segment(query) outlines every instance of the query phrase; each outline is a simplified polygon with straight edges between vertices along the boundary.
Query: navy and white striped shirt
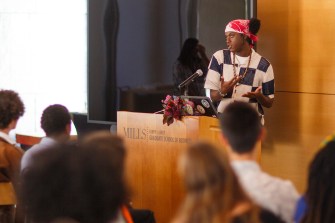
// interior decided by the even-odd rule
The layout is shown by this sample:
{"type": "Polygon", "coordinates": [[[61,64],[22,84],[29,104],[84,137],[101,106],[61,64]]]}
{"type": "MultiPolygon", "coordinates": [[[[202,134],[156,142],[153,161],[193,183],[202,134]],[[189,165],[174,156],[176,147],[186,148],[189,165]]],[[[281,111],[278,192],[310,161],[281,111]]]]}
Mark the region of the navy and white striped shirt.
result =
{"type": "MultiPolygon", "coordinates": [[[[272,66],[268,60],[261,56],[256,52],[252,49],[251,59],[250,64],[245,77],[236,88],[236,92],[233,96],[233,91],[229,92],[221,101],[218,107],[218,112],[223,112],[224,108],[230,103],[234,101],[242,101],[251,103],[260,114],[263,114],[262,108],[258,104],[256,99],[251,99],[241,96],[248,92],[254,92],[258,87],[262,86],[262,93],[266,96],[270,98],[274,98],[274,75],[272,66]]],[[[213,54],[209,67],[204,87],[208,89],[216,90],[220,90],[220,79],[223,74],[224,81],[229,81],[234,77],[233,64],[233,53],[226,49],[224,50],[220,50],[213,54]]],[[[238,64],[236,59],[235,61],[236,73],[239,75],[243,75],[247,67],[248,59],[243,62],[238,64]]]]}

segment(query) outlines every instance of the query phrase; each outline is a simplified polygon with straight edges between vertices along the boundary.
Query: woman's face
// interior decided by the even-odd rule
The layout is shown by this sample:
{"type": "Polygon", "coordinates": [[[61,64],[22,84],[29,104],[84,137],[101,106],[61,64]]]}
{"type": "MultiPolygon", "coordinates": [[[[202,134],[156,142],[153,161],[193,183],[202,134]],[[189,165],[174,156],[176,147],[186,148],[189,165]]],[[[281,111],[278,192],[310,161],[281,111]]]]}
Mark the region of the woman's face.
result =
{"type": "Polygon", "coordinates": [[[244,35],[239,34],[241,33],[231,32],[227,32],[225,33],[226,39],[226,43],[229,50],[234,53],[239,52],[241,51],[245,42],[244,35]]]}

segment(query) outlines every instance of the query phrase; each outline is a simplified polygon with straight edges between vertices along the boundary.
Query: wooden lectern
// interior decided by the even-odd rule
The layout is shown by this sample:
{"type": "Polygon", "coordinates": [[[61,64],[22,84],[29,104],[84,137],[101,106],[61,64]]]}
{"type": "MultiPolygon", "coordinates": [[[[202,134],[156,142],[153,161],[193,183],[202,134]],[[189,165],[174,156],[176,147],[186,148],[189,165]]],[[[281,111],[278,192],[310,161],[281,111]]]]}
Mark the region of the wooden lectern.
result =
{"type": "Polygon", "coordinates": [[[169,126],[163,124],[163,115],[159,114],[136,113],[130,112],[118,112],[117,117],[117,133],[124,138],[128,149],[127,166],[128,179],[133,191],[132,201],[135,208],[150,209],[154,212],[157,222],[162,223],[167,223],[173,218],[181,203],[183,198],[183,184],[180,179],[177,172],[177,166],[178,158],[182,151],[187,148],[188,143],[200,139],[209,140],[219,146],[218,135],[220,131],[218,119],[204,116],[193,116],[183,117],[182,121],[175,121],[169,126]]]}
{"type": "MultiPolygon", "coordinates": [[[[128,179],[133,191],[132,201],[134,208],[149,209],[153,210],[158,223],[168,223],[175,215],[183,199],[184,194],[183,189],[183,185],[177,171],[177,164],[179,156],[187,147],[188,143],[201,139],[210,141],[220,148],[219,133],[220,135],[219,121],[215,118],[203,116],[191,116],[183,117],[182,121],[175,121],[169,126],[163,124],[163,115],[159,114],[136,113],[130,112],[118,112],[117,117],[117,131],[118,135],[124,138],[128,149],[127,168],[128,179]]],[[[258,156],[260,161],[260,145],[258,145],[258,156]]]]}

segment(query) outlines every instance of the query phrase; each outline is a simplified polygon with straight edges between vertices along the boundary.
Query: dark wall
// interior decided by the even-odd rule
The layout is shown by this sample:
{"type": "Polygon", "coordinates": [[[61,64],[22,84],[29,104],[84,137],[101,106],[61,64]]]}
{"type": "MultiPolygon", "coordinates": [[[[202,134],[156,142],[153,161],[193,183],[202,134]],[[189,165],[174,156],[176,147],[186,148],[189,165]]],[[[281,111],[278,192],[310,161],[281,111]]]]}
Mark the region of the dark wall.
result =
{"type": "Polygon", "coordinates": [[[119,24],[118,7],[116,0],[89,0],[88,3],[88,119],[98,121],[116,121],[117,99],[117,90],[116,59],[116,51],[117,45],[116,41],[119,24]]]}
{"type": "Polygon", "coordinates": [[[126,87],[135,88],[133,87],[146,88],[156,85],[172,84],[172,65],[179,52],[180,46],[180,36],[178,22],[178,0],[124,0],[120,1],[114,0],[89,0],[89,14],[89,63],[88,86],[89,90],[88,105],[89,120],[108,121],[116,121],[116,111],[119,106],[118,96],[120,88],[126,87]]]}
{"type": "MultiPolygon", "coordinates": [[[[136,97],[139,93],[136,89],[140,89],[141,98],[145,93],[146,88],[156,96],[170,93],[166,85],[172,84],[172,65],[178,56],[182,42],[189,37],[197,37],[207,47],[209,56],[217,49],[223,48],[224,42],[224,28],[227,22],[231,19],[251,16],[245,14],[246,10],[245,6],[248,1],[242,0],[233,1],[229,0],[135,0],[88,0],[88,7],[88,95],[88,120],[93,121],[103,121],[116,122],[116,111],[120,108],[127,110],[129,104],[139,111],[152,111],[147,107],[138,109],[136,97]],[[132,102],[124,101],[119,101],[120,95],[124,98],[133,98],[132,102]],[[120,90],[130,88],[126,93],[120,90]],[[161,91],[156,94],[157,89],[161,91]]],[[[157,109],[160,105],[155,104],[152,109],[157,109]]]]}
{"type": "Polygon", "coordinates": [[[237,19],[243,19],[249,17],[246,13],[246,0],[222,0],[210,1],[202,0],[199,9],[199,41],[206,46],[207,52],[210,56],[218,50],[221,49],[226,48],[225,34],[224,30],[227,23],[232,20],[237,19]]]}
{"type": "Polygon", "coordinates": [[[120,21],[120,25],[118,34],[117,65],[117,82],[119,87],[128,86],[133,87],[146,86],[156,84],[172,83],[172,65],[177,56],[179,51],[178,8],[178,0],[123,0],[119,1],[120,21]]]}

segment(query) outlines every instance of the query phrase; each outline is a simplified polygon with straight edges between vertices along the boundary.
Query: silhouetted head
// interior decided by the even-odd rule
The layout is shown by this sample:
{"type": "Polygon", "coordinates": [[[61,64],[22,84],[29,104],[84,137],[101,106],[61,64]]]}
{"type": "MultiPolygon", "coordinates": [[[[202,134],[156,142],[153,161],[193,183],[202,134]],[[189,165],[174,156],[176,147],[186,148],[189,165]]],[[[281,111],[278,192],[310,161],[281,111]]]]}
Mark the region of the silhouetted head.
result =
{"type": "Polygon", "coordinates": [[[188,66],[188,67],[192,67],[196,61],[194,60],[198,58],[197,56],[198,50],[198,43],[199,43],[198,39],[194,38],[189,38],[187,39],[186,39],[183,45],[179,56],[178,59],[182,64],[188,66]]]}
{"type": "MultiPolygon", "coordinates": [[[[58,104],[54,104],[47,107],[43,112],[41,118],[41,128],[43,129],[47,136],[52,136],[61,134],[66,133],[67,129],[65,128],[70,128],[71,122],[71,115],[66,107],[62,105],[58,104]]],[[[67,133],[70,134],[70,131],[67,133]]]]}
{"type": "Polygon", "coordinates": [[[228,105],[220,116],[221,129],[224,136],[227,140],[233,151],[240,154],[252,152],[257,142],[260,137],[262,129],[260,118],[258,113],[250,104],[243,102],[235,102],[228,105]]]}

